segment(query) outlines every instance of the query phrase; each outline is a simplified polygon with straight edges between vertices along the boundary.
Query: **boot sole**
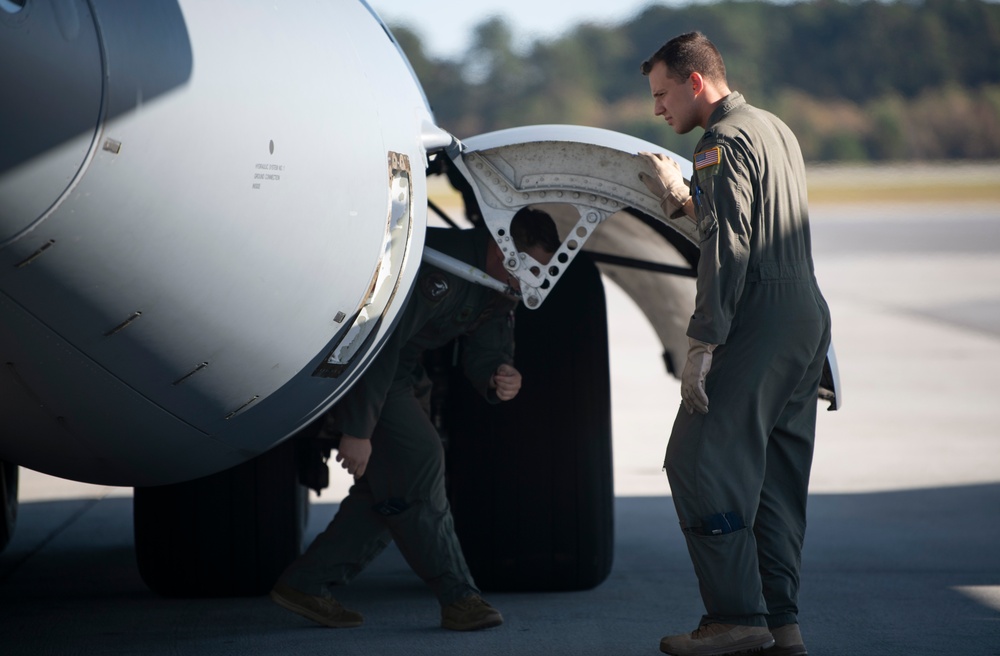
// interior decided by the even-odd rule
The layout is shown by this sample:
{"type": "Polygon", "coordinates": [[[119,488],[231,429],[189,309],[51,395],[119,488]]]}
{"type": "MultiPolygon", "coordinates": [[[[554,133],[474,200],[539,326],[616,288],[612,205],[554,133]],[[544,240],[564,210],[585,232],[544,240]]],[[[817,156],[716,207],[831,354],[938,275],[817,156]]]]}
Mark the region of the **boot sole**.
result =
{"type": "MultiPolygon", "coordinates": [[[[760,654],[774,646],[774,640],[772,639],[758,646],[736,647],[735,650],[727,651],[727,649],[733,649],[733,647],[721,647],[712,650],[699,652],[697,656],[749,656],[755,654],[760,654]]],[[[668,656],[676,656],[671,652],[665,651],[661,644],[661,651],[668,656]]],[[[771,656],[772,652],[768,651],[765,656],[771,656]]]]}
{"type": "Polygon", "coordinates": [[[301,616],[328,627],[333,628],[355,628],[363,625],[363,620],[357,621],[352,620],[342,621],[332,620],[327,617],[308,608],[300,605],[273,591],[270,594],[270,599],[280,606],[301,616]]]}

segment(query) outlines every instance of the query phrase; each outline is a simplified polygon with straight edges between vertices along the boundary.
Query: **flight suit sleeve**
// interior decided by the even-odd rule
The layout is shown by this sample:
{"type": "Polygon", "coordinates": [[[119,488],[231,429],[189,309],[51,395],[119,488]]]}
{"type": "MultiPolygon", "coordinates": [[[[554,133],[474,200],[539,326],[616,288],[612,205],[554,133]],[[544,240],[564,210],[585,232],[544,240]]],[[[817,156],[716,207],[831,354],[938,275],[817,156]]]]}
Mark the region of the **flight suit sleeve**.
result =
{"type": "Polygon", "coordinates": [[[504,303],[489,318],[463,339],[462,356],[462,365],[464,374],[476,390],[490,403],[499,403],[495,389],[491,389],[489,385],[492,376],[501,364],[513,364],[514,346],[514,306],[504,303]]]}
{"type": "Polygon", "coordinates": [[[725,344],[744,287],[750,254],[751,220],[753,208],[752,182],[747,173],[747,158],[740,147],[725,138],[700,144],[700,149],[695,155],[695,181],[693,194],[699,225],[700,249],[695,310],[688,326],[687,336],[711,344],[725,344]]]}

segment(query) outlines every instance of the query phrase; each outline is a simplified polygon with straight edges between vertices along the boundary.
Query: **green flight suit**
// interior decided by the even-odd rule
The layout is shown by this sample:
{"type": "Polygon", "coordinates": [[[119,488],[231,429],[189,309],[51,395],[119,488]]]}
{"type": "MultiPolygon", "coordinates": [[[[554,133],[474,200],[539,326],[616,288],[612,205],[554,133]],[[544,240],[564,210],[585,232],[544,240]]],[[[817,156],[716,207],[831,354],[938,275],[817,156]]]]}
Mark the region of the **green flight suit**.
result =
{"type": "Polygon", "coordinates": [[[748,105],[739,93],[732,93],[716,108],[696,149],[691,185],[701,240],[695,309],[686,334],[698,340],[717,345],[705,386],[710,408],[706,415],[679,408],[666,453],[665,465],[675,505],[699,582],[708,622],[776,627],[796,622],[800,563],[806,520],[806,498],[814,444],[818,386],[830,340],[830,314],[814,276],[808,220],[805,167],[795,136],[777,117],[748,105]]]}
{"type": "MultiPolygon", "coordinates": [[[[348,583],[394,539],[413,571],[428,584],[443,606],[478,592],[457,539],[445,488],[443,446],[429,415],[431,383],[422,365],[422,353],[464,335],[462,357],[464,374],[488,401],[497,402],[495,391],[489,388],[489,381],[499,365],[513,363],[513,313],[515,300],[424,263],[398,326],[370,367],[332,411],[328,423],[336,432],[372,440],[372,453],[364,475],[351,488],[330,525],[282,575],[281,581],[303,592],[316,595],[331,595],[330,587],[348,583]]],[[[429,229],[426,245],[484,270],[489,234],[481,230],[429,229]]]]}

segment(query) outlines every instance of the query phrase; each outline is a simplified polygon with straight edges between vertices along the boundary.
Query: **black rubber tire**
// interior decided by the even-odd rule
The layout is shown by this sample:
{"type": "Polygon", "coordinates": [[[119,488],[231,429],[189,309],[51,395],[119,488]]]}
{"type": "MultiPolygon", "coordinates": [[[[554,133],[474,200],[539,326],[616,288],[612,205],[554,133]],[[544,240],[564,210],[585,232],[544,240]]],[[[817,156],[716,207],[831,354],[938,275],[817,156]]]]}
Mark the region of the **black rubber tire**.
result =
{"type": "Polygon", "coordinates": [[[2,515],[0,519],[0,553],[4,550],[13,537],[18,511],[18,489],[19,469],[16,464],[0,461],[0,511],[2,515]]]}
{"type": "Polygon", "coordinates": [[[286,566],[300,553],[308,510],[307,489],[298,483],[294,442],[290,440],[251,461],[217,474],[185,483],[156,487],[134,488],[134,526],[136,554],[141,577],[153,591],[166,596],[197,597],[246,596],[266,594],[286,566]]]}
{"type": "Polygon", "coordinates": [[[524,377],[521,391],[512,401],[495,405],[486,404],[456,372],[452,374],[442,420],[448,440],[448,487],[456,528],[474,579],[482,589],[500,591],[560,591],[589,589],[603,582],[610,572],[613,558],[613,482],[611,448],[611,405],[606,310],[603,286],[596,266],[583,255],[577,258],[540,309],[533,311],[520,307],[517,313],[515,365],[524,377]]]}

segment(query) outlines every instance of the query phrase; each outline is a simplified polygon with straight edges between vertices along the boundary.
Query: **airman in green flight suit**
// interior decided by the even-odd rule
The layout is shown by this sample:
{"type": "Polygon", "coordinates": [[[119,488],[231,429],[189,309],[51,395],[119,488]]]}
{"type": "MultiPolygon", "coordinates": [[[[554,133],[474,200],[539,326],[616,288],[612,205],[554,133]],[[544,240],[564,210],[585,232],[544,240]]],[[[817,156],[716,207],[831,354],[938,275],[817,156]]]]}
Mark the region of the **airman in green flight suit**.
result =
{"type": "Polygon", "coordinates": [[[700,241],[696,303],[687,331],[690,347],[681,382],[682,400],[669,441],[665,463],[674,503],[699,582],[705,610],[700,626],[692,633],[668,636],[661,641],[661,651],[678,656],[719,655],[766,649],[767,656],[806,656],[797,618],[800,561],[806,523],[806,498],[814,444],[818,388],[830,339],[830,313],[813,274],[804,162],[795,136],[776,116],[748,105],[741,94],[729,90],[723,59],[712,42],[695,31],[670,40],[643,64],[656,109],[679,135],[701,126],[705,131],[696,148],[690,185],[684,182],[677,164],[662,154],[642,153],[650,172],[640,176],[668,215],[688,214],[698,222],[700,241]]]}
{"type": "MultiPolygon", "coordinates": [[[[445,488],[443,446],[429,415],[431,383],[422,365],[422,353],[463,336],[462,365],[466,377],[487,400],[493,403],[512,399],[519,391],[522,376],[513,366],[513,311],[518,300],[425,263],[421,266],[416,283],[397,327],[369,368],[328,416],[328,430],[340,435],[337,460],[356,480],[330,525],[281,576],[270,595],[277,604],[329,627],[355,627],[364,622],[361,614],[343,607],[333,596],[334,589],[353,580],[393,539],[412,569],[428,584],[442,607],[442,627],[455,630],[476,630],[502,625],[502,615],[482,599],[470,573],[455,532],[445,488]]],[[[517,290],[518,282],[504,269],[502,253],[486,230],[431,229],[426,233],[427,246],[472,265],[517,290]]],[[[512,218],[511,235],[518,249],[546,265],[560,242],[552,217],[539,210],[524,208],[512,218]]]]}

